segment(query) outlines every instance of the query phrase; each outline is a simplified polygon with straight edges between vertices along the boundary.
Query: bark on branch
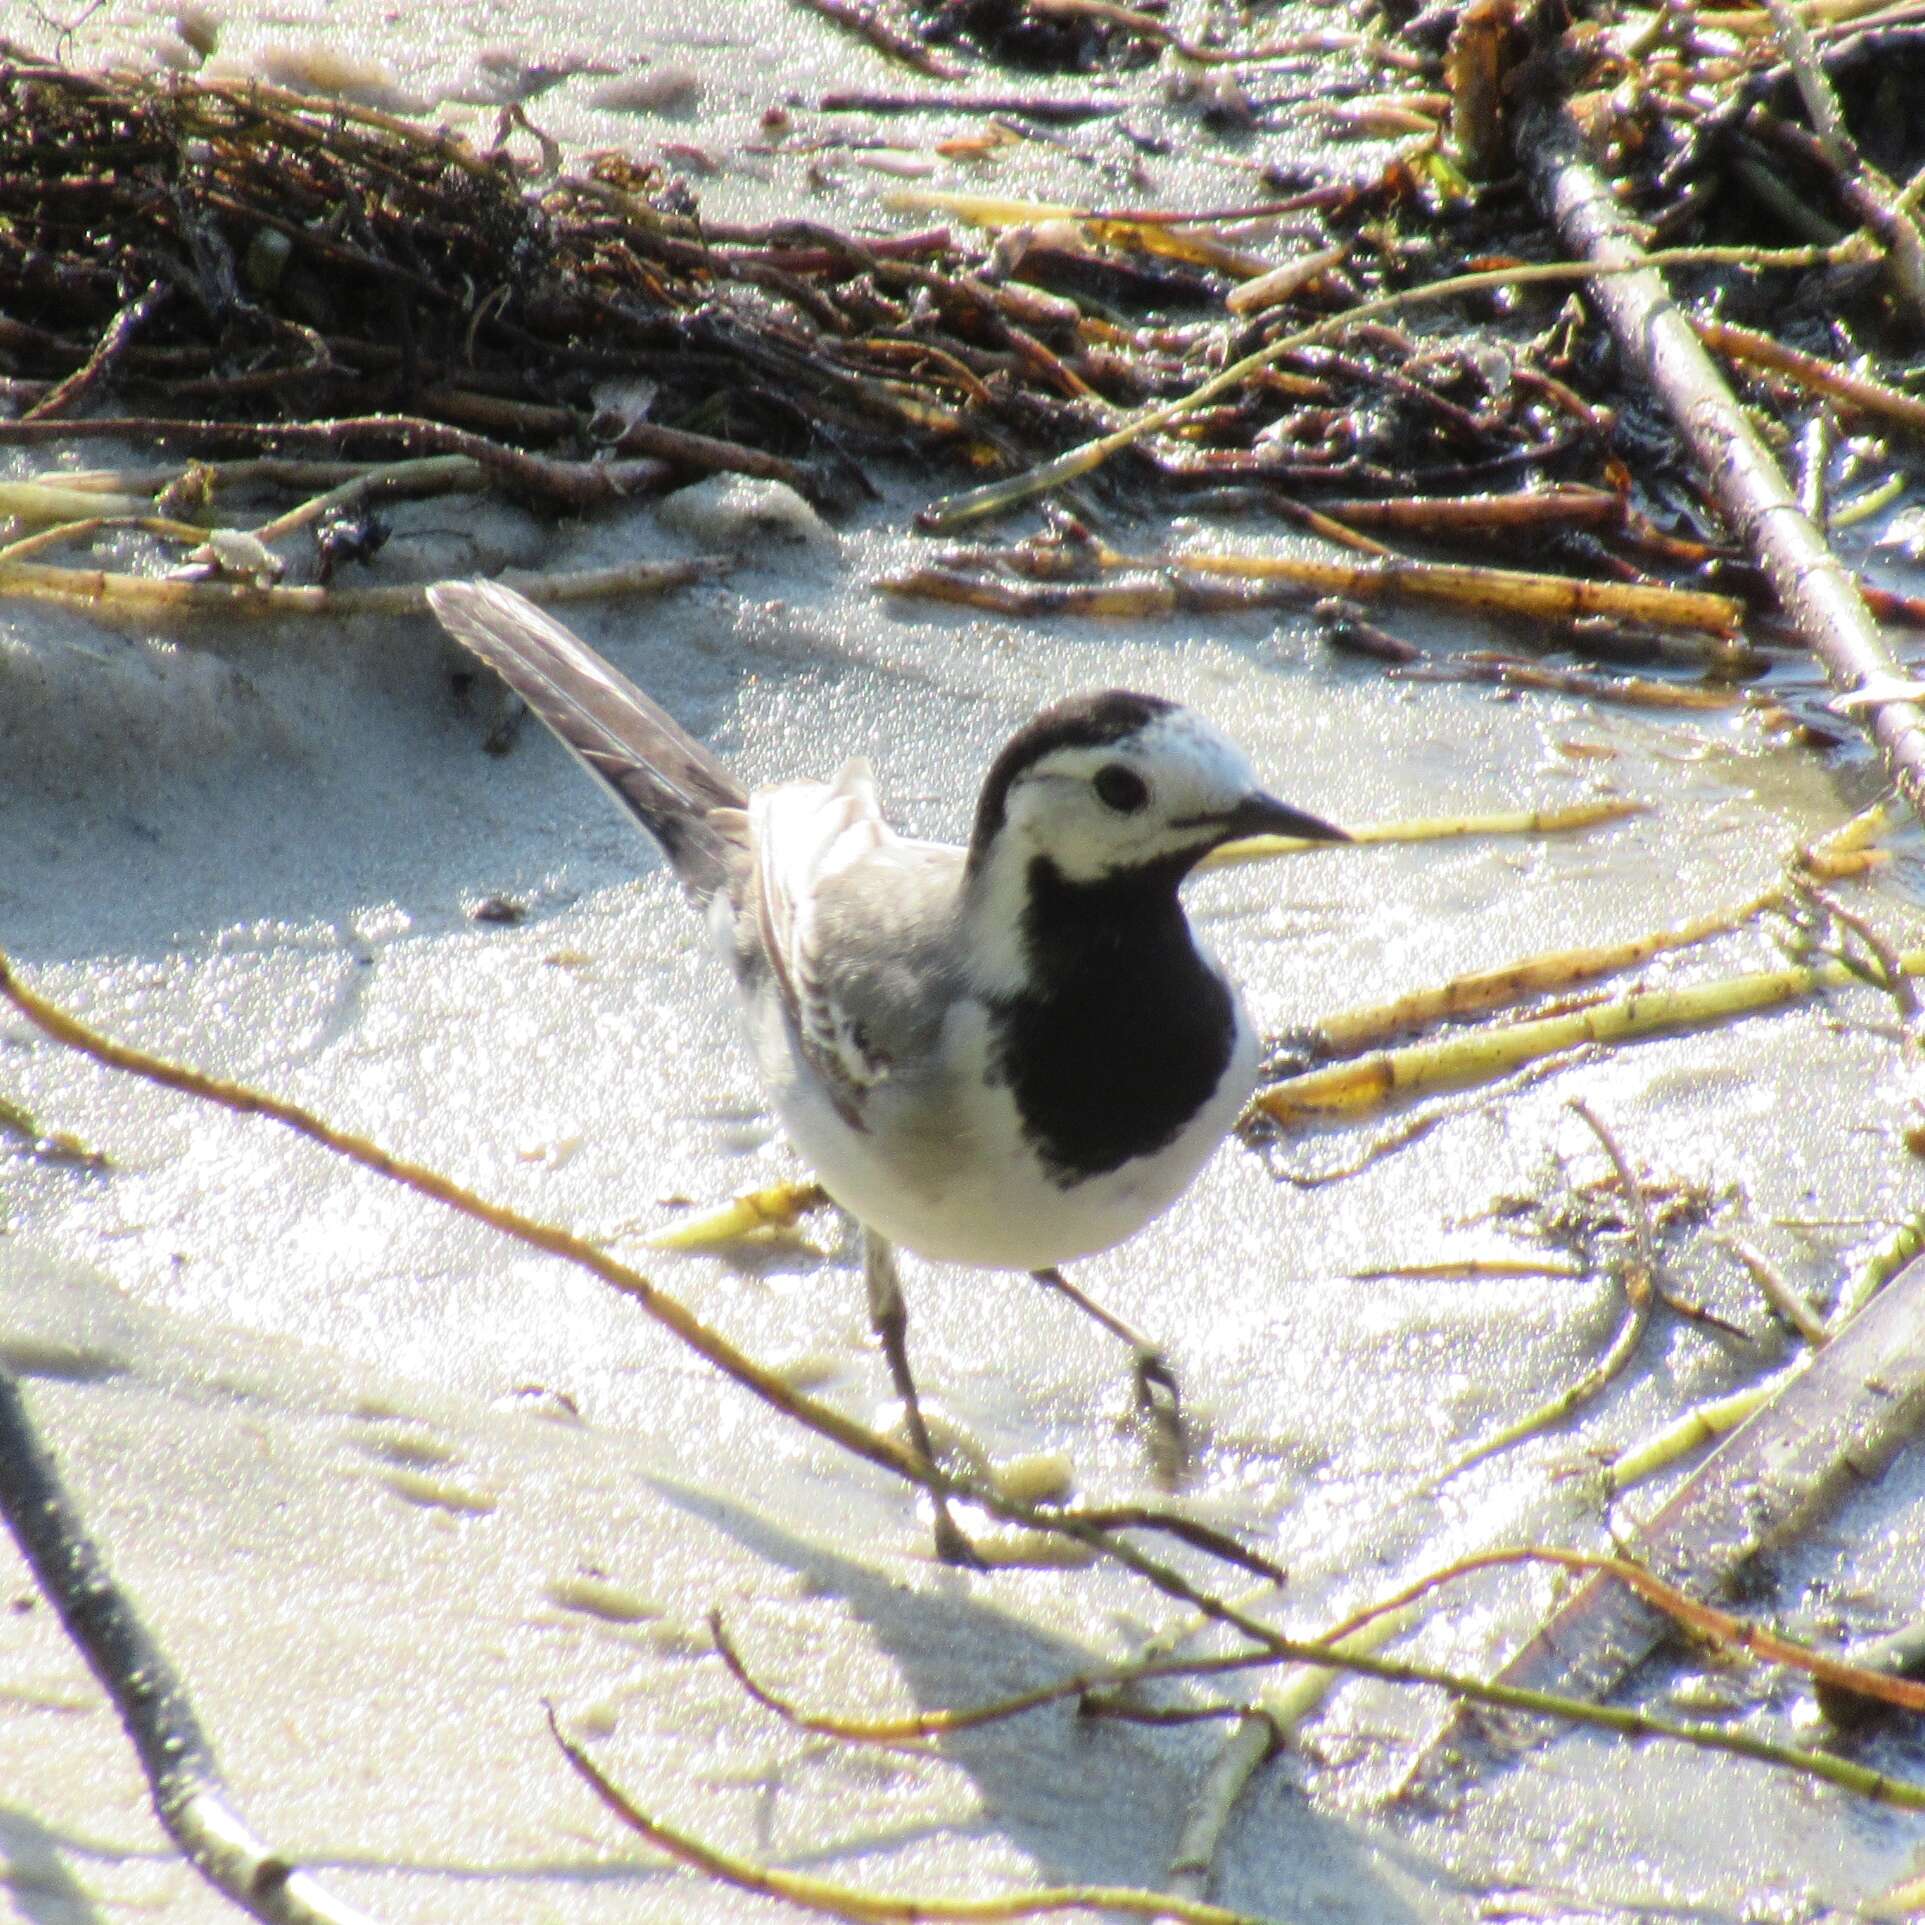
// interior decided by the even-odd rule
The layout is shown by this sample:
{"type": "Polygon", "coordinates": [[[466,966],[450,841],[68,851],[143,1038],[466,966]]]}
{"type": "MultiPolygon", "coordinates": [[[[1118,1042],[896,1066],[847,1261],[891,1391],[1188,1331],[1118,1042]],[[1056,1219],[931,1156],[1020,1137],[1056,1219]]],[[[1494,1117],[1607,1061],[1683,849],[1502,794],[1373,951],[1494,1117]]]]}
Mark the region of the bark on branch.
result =
{"type": "MultiPolygon", "coordinates": [[[[1916,813],[1925,819],[1925,716],[1917,703],[1894,693],[1907,682],[1856,586],[1798,504],[1786,480],[1656,271],[1603,274],[1590,285],[1627,363],[1643,372],[1664,402],[1731,525],[1770,580],[1789,619],[1839,692],[1861,696],[1853,712],[1863,718],[1892,776],[1916,813]]],[[[1614,269],[1640,260],[1643,251],[1633,227],[1588,155],[1580,127],[1568,106],[1539,104],[1519,116],[1518,153],[1535,192],[1573,254],[1614,269]]]]}

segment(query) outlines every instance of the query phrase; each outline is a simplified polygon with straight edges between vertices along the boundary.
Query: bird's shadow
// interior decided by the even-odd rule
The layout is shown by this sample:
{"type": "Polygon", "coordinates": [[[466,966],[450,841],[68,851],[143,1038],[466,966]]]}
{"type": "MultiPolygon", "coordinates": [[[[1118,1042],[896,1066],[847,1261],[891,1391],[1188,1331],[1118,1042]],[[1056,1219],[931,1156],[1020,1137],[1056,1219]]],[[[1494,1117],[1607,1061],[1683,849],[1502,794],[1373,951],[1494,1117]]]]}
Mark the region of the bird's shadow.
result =
{"type": "MultiPolygon", "coordinates": [[[[1149,1727],[1081,1717],[1071,1700],[936,1738],[930,1754],[966,1776],[976,1793],[973,1834],[1002,1841],[1029,1862],[1037,1884],[1164,1887],[1182,1819],[1220,1742],[1222,1726],[1149,1727]]],[[[998,1600],[995,1575],[938,1574],[932,1583],[908,1583],[707,1489],[655,1475],[646,1480],[664,1501],[733,1540],[757,1558],[801,1576],[828,1613],[838,1609],[861,1626],[919,1711],[969,1707],[1085,1672],[1105,1661],[1099,1650],[1040,1626],[998,1600]]],[[[1315,1811],[1283,1773],[1261,1779],[1233,1821],[1217,1868],[1218,1902],[1243,1906],[1275,1919],[1368,1920],[1373,1925],[1416,1925],[1406,1877],[1392,1871],[1382,1846],[1345,1815],[1315,1811]]],[[[843,1836],[808,1856],[844,1860],[862,1843],[843,1836]]],[[[808,1706],[860,1718],[866,1706],[808,1706]]],[[[893,1833],[872,1842],[882,1850],[908,1840],[893,1833]]]]}

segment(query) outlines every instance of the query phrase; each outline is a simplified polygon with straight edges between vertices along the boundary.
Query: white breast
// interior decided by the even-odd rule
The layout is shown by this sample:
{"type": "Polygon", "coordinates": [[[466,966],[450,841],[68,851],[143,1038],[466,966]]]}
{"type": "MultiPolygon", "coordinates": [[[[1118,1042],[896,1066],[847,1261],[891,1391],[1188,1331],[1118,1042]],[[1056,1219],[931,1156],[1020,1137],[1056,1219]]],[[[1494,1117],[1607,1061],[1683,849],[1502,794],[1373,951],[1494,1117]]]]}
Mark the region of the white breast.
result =
{"type": "Polygon", "coordinates": [[[1174,1141],[1113,1171],[1059,1188],[1028,1148],[1010,1092],[985,1082],[988,1021],[983,1004],[965,996],[952,1007],[941,1055],[953,1068],[946,1085],[914,1085],[895,1079],[871,1092],[864,1108],[867,1130],[852,1129],[805,1067],[772,995],[760,995],[746,1009],[748,1033],[777,1115],[794,1146],[837,1202],[882,1236],[931,1260],[983,1267],[1034,1270],[1090,1256],[1125,1240],[1175,1202],[1234,1123],[1256,1082],[1257,1041],[1239,1005],[1232,1058],[1214,1094],[1174,1141]]]}

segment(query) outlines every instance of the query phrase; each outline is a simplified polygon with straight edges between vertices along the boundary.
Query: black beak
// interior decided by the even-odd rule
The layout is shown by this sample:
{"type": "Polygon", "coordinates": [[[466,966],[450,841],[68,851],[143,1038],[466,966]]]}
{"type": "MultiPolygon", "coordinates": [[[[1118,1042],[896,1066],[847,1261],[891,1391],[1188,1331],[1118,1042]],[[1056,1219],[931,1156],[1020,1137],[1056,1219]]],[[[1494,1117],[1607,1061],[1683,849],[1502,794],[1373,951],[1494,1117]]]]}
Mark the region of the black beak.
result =
{"type": "Polygon", "coordinates": [[[1209,826],[1219,843],[1256,836],[1271,835],[1326,842],[1350,842],[1349,834],[1317,817],[1286,804],[1265,792],[1257,791],[1247,795],[1226,814],[1194,819],[1197,827],[1209,826]]]}

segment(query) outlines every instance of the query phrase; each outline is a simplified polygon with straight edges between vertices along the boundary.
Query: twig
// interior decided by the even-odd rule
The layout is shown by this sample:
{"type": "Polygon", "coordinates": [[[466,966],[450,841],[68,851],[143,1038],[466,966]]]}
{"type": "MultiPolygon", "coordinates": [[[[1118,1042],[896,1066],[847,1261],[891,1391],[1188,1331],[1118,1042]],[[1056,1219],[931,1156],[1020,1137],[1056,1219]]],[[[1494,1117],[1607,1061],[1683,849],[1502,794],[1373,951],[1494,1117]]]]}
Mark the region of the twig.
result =
{"type": "Polygon", "coordinates": [[[1825,1323],[1806,1300],[1779,1272],[1766,1256],[1745,1238],[1729,1234],[1721,1240],[1738,1258],[1770,1308],[1808,1343],[1819,1347],[1829,1340],[1830,1333],[1825,1323]]]}
{"type": "Polygon", "coordinates": [[[168,283],[156,280],[120,310],[106,328],[88,359],[26,410],[21,419],[44,421],[65,415],[108,375],[141,327],[170,300],[173,290],[168,283]]]}
{"type": "Polygon", "coordinates": [[[1703,591],[1579,579],[1524,571],[1369,556],[1343,561],[1287,556],[1131,555],[1104,553],[1105,572],[1140,571],[1144,580],[1016,583],[940,565],[924,565],[875,581],[884,593],[966,603],[1024,614],[1147,614],[1201,603],[1213,578],[1246,591],[1224,597],[1225,605],[1265,605],[1264,590],[1285,601],[1335,594],[1364,602],[1438,603],[1530,620],[1572,620],[1594,616],[1731,633],[1742,619],[1743,606],[1731,598],[1703,591]]]}
{"type": "Polygon", "coordinates": [[[1281,1661],[1269,1650],[1246,1651],[1227,1656],[1131,1660],[1068,1675],[1031,1690],[969,1706],[936,1709],[894,1717],[852,1717],[805,1712],[755,1678],[727,1635],[719,1611],[711,1611],[708,1621],[718,1654],[746,1696],[797,1730],[846,1742],[897,1745],[929,1741],[1011,1719],[1042,1708],[1159,1679],[1214,1676],[1273,1665],[1281,1661]]]}
{"type": "MultiPolygon", "coordinates": [[[[1616,1175],[1619,1188],[1630,1212],[1632,1231],[1645,1294],[1656,1293],[1660,1271],[1655,1228],[1643,1188],[1614,1134],[1580,1095],[1569,1099],[1568,1107],[1584,1121],[1606,1153],[1616,1175]]],[[[1639,1290],[1627,1283],[1627,1295],[1635,1296],[1639,1290]]]]}
{"type": "MultiPolygon", "coordinates": [[[[96,514],[77,519],[57,521],[33,533],[0,546],[0,578],[10,570],[22,570],[33,558],[73,543],[88,541],[102,532],[115,527],[131,527],[167,540],[193,546],[207,539],[210,531],[200,525],[185,523],[150,514],[136,513],[128,515],[96,514]]],[[[25,569],[30,574],[40,571],[25,569]]]]}
{"type": "MultiPolygon", "coordinates": [[[[1278,1725],[1264,1709],[1245,1711],[1209,1766],[1186,1810],[1170,1860],[1165,1889],[1175,1898],[1200,1901],[1207,1893],[1211,1870],[1235,1806],[1251,1779],[1283,1742],[1278,1725]]],[[[1172,1909],[1168,1916],[1181,1916],[1172,1909]]]]}
{"type": "Polygon", "coordinates": [[[1809,1368],[1813,1352],[1804,1352],[1773,1374],[1744,1384],[1727,1394],[1702,1399],[1688,1406],[1677,1417],[1613,1455],[1606,1466],[1605,1487],[1614,1498],[1666,1470],[1702,1446],[1726,1436],[1766,1407],[1809,1368]]]}
{"type": "Polygon", "coordinates": [[[1637,708],[1696,712],[1729,711],[1745,706],[1745,696],[1730,687],[1675,682],[1649,677],[1554,668],[1508,656],[1479,652],[1443,660],[1418,662],[1389,669],[1388,680],[1487,685],[1514,690],[1530,690],[1574,696],[1586,702],[1618,702],[1637,708]]]}
{"type": "Polygon", "coordinates": [[[1387,1614],[1401,1615],[1431,1590],[1484,1570],[1537,1564],[1609,1579],[1668,1618],[1678,1630],[1754,1662],[1781,1665],[1831,1686],[1859,1691],[1876,1701],[1900,1709],[1925,1712],[1925,1683],[1887,1674],[1833,1656],[1774,1631],[1770,1627],[1703,1602],[1629,1557],[1543,1545],[1524,1545],[1471,1553],[1422,1577],[1349,1620],[1331,1638],[1349,1638],[1387,1614]]]}
{"type": "Polygon", "coordinates": [[[269,543],[332,514],[352,508],[374,495],[405,494],[422,496],[477,490],[486,485],[487,470],[469,455],[441,455],[370,466],[249,532],[261,543],[269,543]]]}
{"type": "MultiPolygon", "coordinates": [[[[1780,1375],[1778,1396],[1731,1435],[1635,1535],[1640,1562],[1674,1586],[1698,1592],[1727,1584],[1751,1558],[1771,1548],[1871,1476],[1915,1429],[1925,1408],[1925,1261],[1911,1265],[1820,1351],[1807,1352],[1797,1368],[1780,1375]]],[[[1578,1588],[1499,1674],[1501,1683],[1522,1688],[1605,1695],[1642,1659],[1663,1633],[1665,1619],[1601,1574],[1578,1588]]]]}
{"type": "Polygon", "coordinates": [[[1591,581],[1522,570],[1393,558],[1338,566],[1288,557],[1188,553],[1134,556],[1102,550],[1103,566],[1116,569],[1166,569],[1247,579],[1294,581],[1319,592],[1421,602],[1435,601],[1528,620],[1610,616],[1625,620],[1727,633],[1739,626],[1744,610],[1733,598],[1694,590],[1670,590],[1644,584],[1591,581]]]}
{"type": "Polygon", "coordinates": [[[1556,1425],[1607,1388],[1633,1357],[1646,1331],[1657,1294],[1658,1266],[1655,1233],[1643,1191],[1613,1135],[1581,1096],[1568,1104],[1598,1138],[1613,1166],[1629,1210],[1637,1254],[1635,1262],[1625,1266],[1622,1279],[1627,1308],[1611,1341],[1598,1361],[1550,1399],[1465,1452],[1427,1481],[1432,1490],[1513,1444],[1556,1425]]]}
{"type": "Polygon", "coordinates": [[[1762,0],[1773,22],[1774,34],[1785,54],[1814,130],[1832,165],[1843,173],[1855,164],[1855,148],[1844,122],[1842,106],[1820,64],[1815,45],[1805,24],[1787,0],[1762,0]]]}
{"type": "Polygon", "coordinates": [[[1858,372],[1776,341],[1764,334],[1719,320],[1693,319],[1692,326],[1706,346],[1734,360],[1780,372],[1814,393],[1822,394],[1916,436],[1925,437],[1925,400],[1858,372]]]}
{"type": "Polygon", "coordinates": [[[1282,1566],[1223,1531],[1197,1520],[1148,1506],[1118,1505],[1094,1507],[1060,1507],[1044,1514],[1057,1522],[1075,1525],[1088,1531],[1106,1534],[1133,1529],[1152,1529],[1192,1546],[1259,1579],[1279,1585],[1287,1581],[1287,1573],[1282,1566]]]}
{"type": "Polygon", "coordinates": [[[1896,1011],[1902,1072],[1906,1087],[1905,1143],[1915,1154],[1925,1149],[1925,1015],[1916,986],[1905,970],[1896,948],[1866,917],[1847,907],[1810,875],[1796,880],[1798,892],[1835,924],[1855,937],[1869,954],[1876,968],[1865,972],[1866,979],[1889,995],[1896,1011]]]}
{"type": "MultiPolygon", "coordinates": [[[[1631,798],[1599,797],[1563,807],[1397,820],[1354,826],[1348,831],[1351,845],[1406,844],[1485,836],[1541,836],[1576,833],[1608,825],[1645,812],[1648,805],[1631,798]]],[[[1209,853],[1198,866],[1207,869],[1329,849],[1331,845],[1293,837],[1265,835],[1237,839],[1209,853]]]]}
{"type": "MultiPolygon", "coordinates": [[[[235,581],[188,581],[0,560],[0,600],[10,597],[84,604],[103,614],[199,616],[221,614],[272,617],[295,616],[405,615],[426,613],[426,583],[344,589],[320,585],[262,585],[235,581]]],[[[637,562],[608,568],[548,573],[506,569],[498,579],[533,599],[548,602],[660,593],[717,575],[729,565],[723,558],[701,557],[682,562],[637,562]]]]}
{"type": "Polygon", "coordinates": [[[154,503],[150,494],[127,494],[74,486],[50,476],[34,481],[0,481],[0,517],[58,524],[107,518],[138,517],[153,511],[154,503]]]}
{"type": "Polygon", "coordinates": [[[236,1809],[178,1674],[109,1570],[30,1420],[15,1377],[0,1364],[0,1509],[36,1580],[111,1701],[136,1751],[159,1822],[201,1877],[232,1903],[266,1925],[373,1925],[367,1915],[329,1895],[313,1878],[256,1837],[236,1809]]]}
{"type": "Polygon", "coordinates": [[[1532,542],[1541,541],[1545,527],[1616,530],[1627,522],[1627,504],[1610,490],[1566,482],[1541,490],[1501,494],[1479,493],[1434,499],[1420,496],[1339,498],[1320,501],[1321,513],[1353,530],[1377,530],[1426,539],[1514,535],[1532,542]]]}
{"type": "Polygon", "coordinates": [[[1113,1912],[1150,1919],[1165,1914],[1193,1925],[1263,1925],[1251,1915],[1131,1888],[1095,1886],[1045,1888],[998,1897],[948,1900],[925,1894],[891,1897],[731,1856],[639,1809],[562,1730],[552,1707],[546,1708],[551,1734],[569,1763],[613,1815],[672,1858],[729,1888],[781,1900],[820,1915],[887,1925],[916,1925],[917,1921],[964,1921],[977,1925],[1064,1912],[1113,1912]]]}
{"type": "Polygon", "coordinates": [[[853,31],[884,55],[903,62],[928,77],[947,80],[963,78],[963,70],[934,56],[926,46],[891,27],[876,6],[854,4],[852,0],[799,0],[800,4],[836,24],[853,31]]]}
{"type": "Polygon", "coordinates": [[[1793,878],[1796,892],[1839,926],[1857,937],[1869,954],[1877,969],[1860,972],[1864,979],[1888,993],[1896,1008],[1908,1061],[1918,1053],[1917,1029],[1921,1019],[1921,1002],[1916,987],[1904,969],[1898,950],[1866,917],[1850,909],[1812,878],[1793,878]]]}
{"type": "Polygon", "coordinates": [[[1124,97],[1069,99],[1032,95],[981,94],[909,95],[876,90],[840,89],[823,94],[817,103],[821,112],[908,113],[932,111],[986,115],[1016,115],[1047,123],[1074,123],[1123,112],[1127,104],[1124,97]]]}
{"type": "MultiPolygon", "coordinates": [[[[1858,972],[1840,963],[1752,973],[1686,988],[1633,993],[1606,1004],[1366,1056],[1295,1076],[1260,1089],[1249,1110],[1285,1127],[1315,1124],[1383,1108],[1425,1091],[1467,1087],[1578,1045],[1614,1043],[1665,1035],[1772,1010],[1862,980],[1858,972]]],[[[1925,976],[1925,950],[1914,950],[1901,958],[1906,975],[1925,976]]]]}
{"type": "MultiPolygon", "coordinates": [[[[1771,457],[1670,296],[1634,235],[1629,218],[1587,156],[1581,131],[1569,110],[1551,111],[1539,105],[1522,117],[1516,146],[1570,247],[1601,269],[1592,286],[1629,364],[1642,370],[1664,400],[1731,523],[1759,561],[1792,622],[1840,690],[1870,690],[1901,684],[1900,672],[1853,582],[1804,517],[1771,457]]],[[[1909,700],[1880,698],[1869,705],[1869,728],[1913,810],[1925,816],[1925,713],[1909,700]]]]}

